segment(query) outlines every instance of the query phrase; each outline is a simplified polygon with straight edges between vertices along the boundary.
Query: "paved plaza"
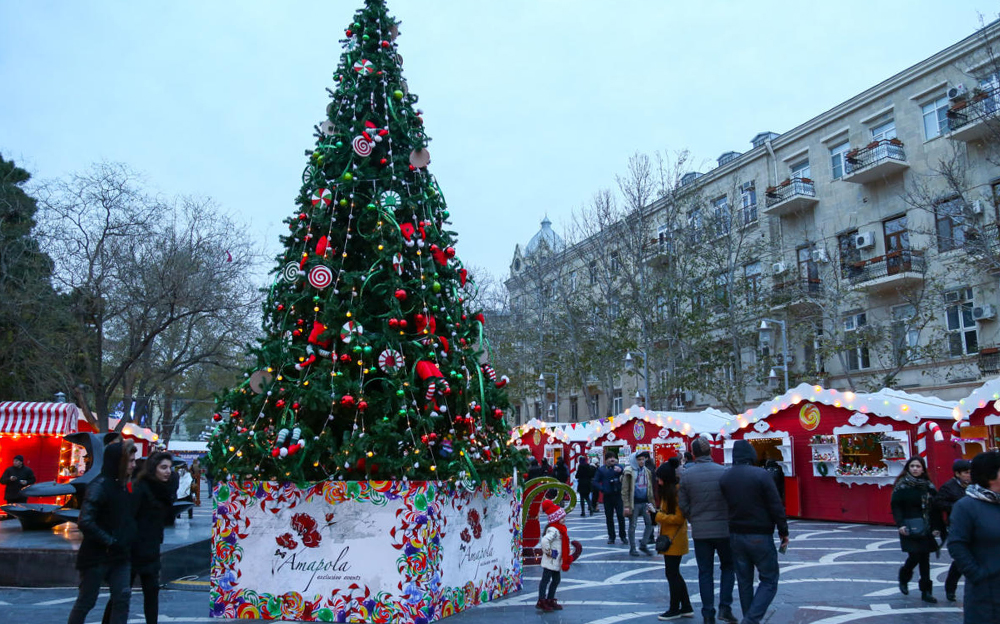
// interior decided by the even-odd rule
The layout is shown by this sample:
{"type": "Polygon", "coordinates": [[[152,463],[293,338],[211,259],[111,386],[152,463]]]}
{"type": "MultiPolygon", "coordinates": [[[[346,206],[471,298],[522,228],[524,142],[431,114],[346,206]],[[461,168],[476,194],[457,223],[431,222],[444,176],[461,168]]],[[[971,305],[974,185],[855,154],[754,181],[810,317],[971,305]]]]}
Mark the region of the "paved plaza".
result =
{"type": "MultiPolygon", "coordinates": [[[[903,559],[893,527],[801,521],[791,521],[791,543],[787,555],[780,556],[781,576],[778,594],[765,621],[777,624],[840,624],[852,622],[906,624],[947,624],[961,622],[961,603],[945,602],[942,584],[950,560],[946,552],[931,562],[938,605],[922,603],[913,581],[910,596],[902,596],[896,587],[895,574],[903,559]]],[[[523,590],[504,599],[446,619],[451,624],[533,622],[588,624],[653,621],[666,607],[668,594],[661,557],[630,557],[625,545],[608,546],[603,515],[584,518],[575,513],[567,522],[571,536],[584,544],[583,555],[564,576],[557,595],[565,611],[543,614],[534,610],[540,567],[527,568],[523,590]]],[[[75,595],[75,588],[1,588],[0,611],[6,615],[5,621],[20,624],[64,624],[75,595]]],[[[161,592],[161,623],[222,622],[208,617],[207,581],[201,578],[177,581],[161,592]]],[[[697,615],[701,605],[698,593],[696,567],[692,553],[685,557],[681,566],[697,615]]],[[[129,623],[142,623],[140,590],[135,589],[129,623]]],[[[105,591],[87,622],[98,623],[107,596],[105,591]]],[[[677,621],[701,623],[700,615],[692,620],[682,618],[677,621]]],[[[195,514],[211,514],[204,505],[195,514]]],[[[965,588],[960,584],[959,599],[965,588]]]]}

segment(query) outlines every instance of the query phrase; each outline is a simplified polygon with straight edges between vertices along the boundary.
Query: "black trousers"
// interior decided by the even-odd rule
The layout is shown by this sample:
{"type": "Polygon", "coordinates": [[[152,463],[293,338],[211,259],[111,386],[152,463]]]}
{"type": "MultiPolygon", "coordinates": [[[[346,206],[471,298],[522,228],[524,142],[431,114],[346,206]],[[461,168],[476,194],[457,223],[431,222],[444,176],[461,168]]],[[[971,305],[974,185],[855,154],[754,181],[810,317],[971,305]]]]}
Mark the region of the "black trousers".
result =
{"type": "Polygon", "coordinates": [[[583,488],[582,487],[578,489],[578,500],[581,511],[582,514],[586,515],[588,504],[590,507],[590,512],[592,515],[594,511],[594,507],[591,500],[591,494],[590,487],[583,488]]]}
{"type": "Polygon", "coordinates": [[[627,540],[622,496],[620,492],[610,494],[604,493],[604,508],[609,541],[613,541],[615,537],[614,524],[614,516],[617,515],[619,530],[619,535],[622,541],[627,540]]]}
{"type": "Polygon", "coordinates": [[[561,580],[561,572],[543,568],[543,571],[539,587],[539,600],[550,599],[554,599],[556,589],[561,580]]]}
{"type": "Polygon", "coordinates": [[[679,567],[683,556],[668,555],[664,555],[665,573],[668,583],[670,594],[670,598],[668,611],[680,610],[687,611],[692,610],[687,586],[680,572],[679,567]]]}
{"type": "MultiPolygon", "coordinates": [[[[140,580],[143,596],[143,601],[144,613],[146,624],[158,624],[158,618],[159,570],[141,572],[133,569],[131,573],[131,578],[130,585],[134,585],[137,575],[140,580]]],[[[101,624],[110,624],[111,608],[110,600],[105,609],[101,624]]]]}
{"type": "Polygon", "coordinates": [[[907,558],[902,567],[901,572],[901,576],[906,580],[912,578],[914,568],[919,567],[919,571],[920,587],[921,591],[929,591],[931,587],[930,570],[930,552],[923,553],[909,553],[907,558]]]}
{"type": "Polygon", "coordinates": [[[109,610],[109,623],[114,624],[126,624],[128,617],[131,588],[128,582],[130,577],[130,567],[129,562],[110,565],[100,565],[80,570],[80,582],[78,596],[70,612],[68,619],[68,624],[84,624],[86,617],[97,601],[102,582],[106,579],[110,588],[109,610]]]}
{"type": "Polygon", "coordinates": [[[953,561],[950,565],[944,585],[946,593],[955,594],[957,591],[958,582],[962,575],[963,574],[956,562],[953,561]]]}

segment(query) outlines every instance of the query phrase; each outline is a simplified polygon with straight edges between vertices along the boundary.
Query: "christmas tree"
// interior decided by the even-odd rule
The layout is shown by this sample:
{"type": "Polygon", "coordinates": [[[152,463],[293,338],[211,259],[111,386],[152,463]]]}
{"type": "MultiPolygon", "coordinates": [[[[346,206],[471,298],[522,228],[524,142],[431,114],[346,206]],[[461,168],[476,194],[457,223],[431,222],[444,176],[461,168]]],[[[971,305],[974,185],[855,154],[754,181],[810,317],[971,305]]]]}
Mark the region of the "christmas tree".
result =
{"type": "Polygon", "coordinates": [[[220,477],[303,482],[325,479],[487,480],[510,476],[522,459],[507,443],[505,379],[488,365],[483,313],[467,307],[476,287],[457,256],[443,193],[427,168],[430,161],[422,112],[403,78],[397,46],[398,24],[387,12],[384,0],[367,0],[347,28],[326,118],[316,128],[317,142],[308,154],[296,213],[286,220],[289,228],[264,307],[263,337],[249,355],[257,364],[247,372],[245,382],[218,398],[217,426],[210,443],[211,462],[220,477]]]}

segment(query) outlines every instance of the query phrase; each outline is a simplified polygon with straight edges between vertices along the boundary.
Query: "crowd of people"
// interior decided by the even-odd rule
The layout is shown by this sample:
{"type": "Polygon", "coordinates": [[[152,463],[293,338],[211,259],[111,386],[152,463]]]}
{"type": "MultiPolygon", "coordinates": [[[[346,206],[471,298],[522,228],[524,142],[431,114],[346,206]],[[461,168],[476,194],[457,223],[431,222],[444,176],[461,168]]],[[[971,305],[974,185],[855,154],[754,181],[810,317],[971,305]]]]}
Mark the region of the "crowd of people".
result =
{"type": "MultiPolygon", "coordinates": [[[[790,538],[784,503],[784,475],[777,464],[760,467],[756,450],[745,439],[733,442],[733,465],[728,468],[712,461],[710,440],[700,437],[692,441],[690,450],[655,467],[648,452],[634,453],[623,469],[616,452],[607,452],[600,467],[581,457],[575,476],[581,516],[594,515],[600,501],[603,505],[609,545],[628,544],[631,556],[652,556],[651,545],[663,559],[669,594],[668,608],[657,617],[661,622],[695,615],[680,567],[681,559],[689,553],[688,525],[694,548],[704,624],[722,623],[759,624],[778,591],[779,568],[778,555],[786,551],[790,538]],[[733,608],[733,590],[737,587],[742,620],[736,617],[733,608]],[[719,559],[719,593],[715,593],[715,559],[719,559]],[[637,542],[636,531],[641,517],[644,528],[637,542]],[[654,538],[654,524],[660,529],[654,538]]],[[[924,460],[918,456],[908,459],[893,488],[890,503],[905,560],[899,571],[899,591],[907,596],[914,570],[918,570],[922,601],[935,604],[930,575],[930,556],[946,546],[953,560],[944,583],[946,600],[956,601],[958,582],[963,575],[966,580],[963,608],[965,623],[1000,622],[1000,453],[993,451],[953,462],[954,477],[937,489],[930,480],[924,460]]],[[[543,576],[536,608],[544,612],[562,609],[554,595],[562,572],[571,568],[564,509],[546,499],[542,510],[548,521],[541,541],[543,576]]],[[[562,457],[553,470],[546,461],[531,460],[528,479],[546,475],[571,483],[562,457]]]]}

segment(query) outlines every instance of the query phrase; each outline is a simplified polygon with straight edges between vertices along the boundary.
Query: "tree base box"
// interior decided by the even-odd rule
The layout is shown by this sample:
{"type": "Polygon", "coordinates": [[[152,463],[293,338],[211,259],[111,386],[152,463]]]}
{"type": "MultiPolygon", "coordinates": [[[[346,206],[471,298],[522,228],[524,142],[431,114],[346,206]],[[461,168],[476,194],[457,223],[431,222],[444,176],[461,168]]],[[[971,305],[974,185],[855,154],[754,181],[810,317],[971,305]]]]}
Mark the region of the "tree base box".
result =
{"type": "Polygon", "coordinates": [[[385,481],[324,481],[307,487],[269,482],[224,482],[215,486],[211,600],[212,617],[345,622],[430,623],[521,589],[521,495],[510,478],[471,490],[453,483],[385,481]]]}

